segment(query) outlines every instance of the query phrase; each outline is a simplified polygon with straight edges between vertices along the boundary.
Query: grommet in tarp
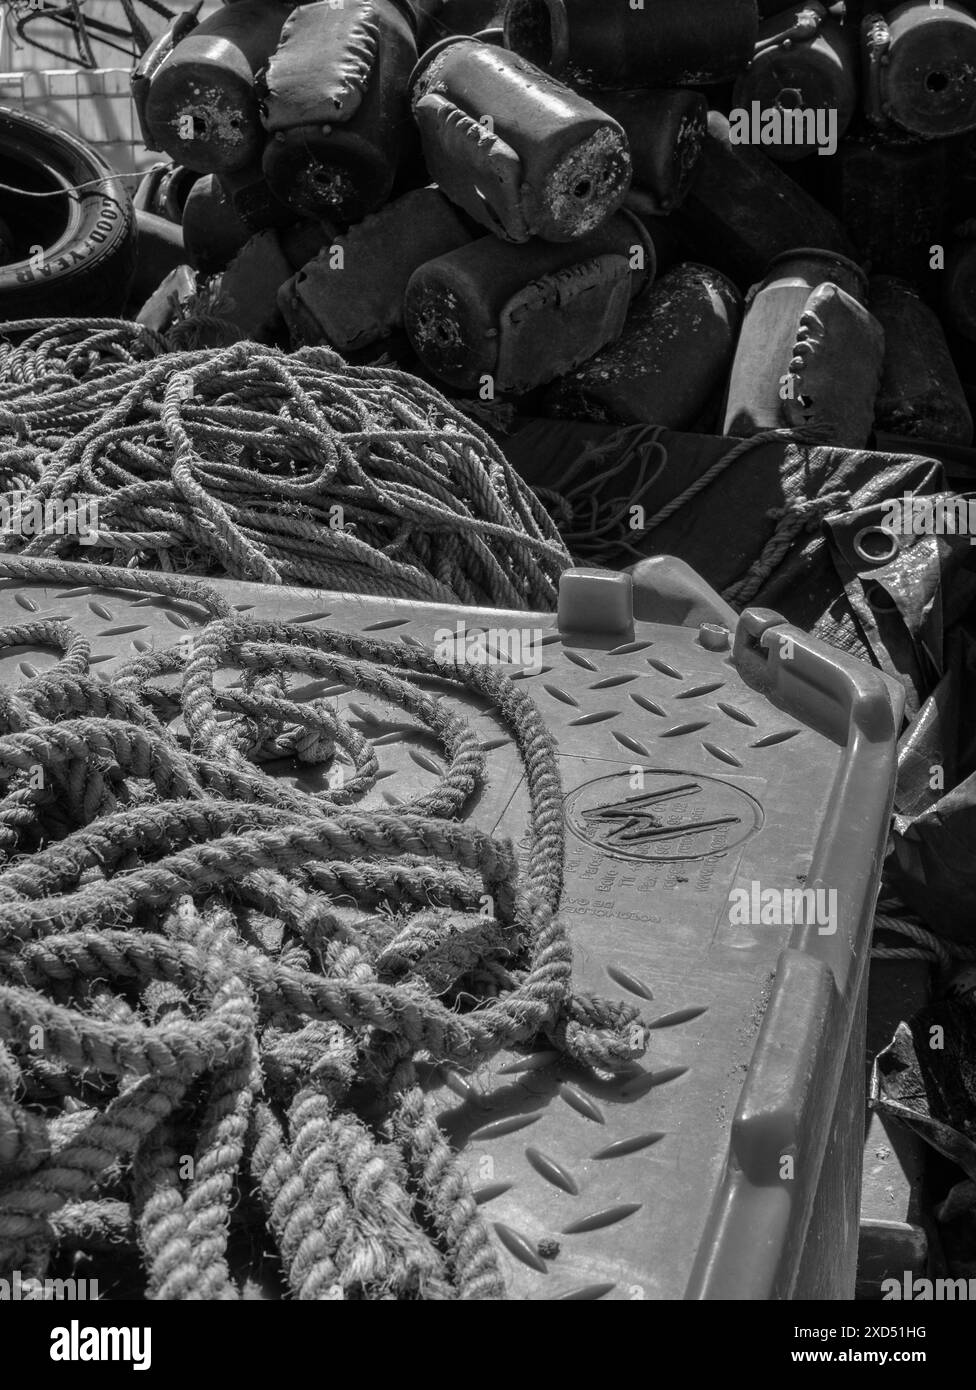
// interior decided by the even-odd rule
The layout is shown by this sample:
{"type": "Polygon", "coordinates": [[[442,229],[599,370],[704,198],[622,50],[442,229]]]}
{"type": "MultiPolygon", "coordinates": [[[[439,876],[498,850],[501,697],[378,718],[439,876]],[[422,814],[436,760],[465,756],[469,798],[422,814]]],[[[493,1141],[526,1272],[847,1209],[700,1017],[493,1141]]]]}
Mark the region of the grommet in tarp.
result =
{"type": "Polygon", "coordinates": [[[868,563],[879,566],[888,563],[897,557],[901,549],[900,539],[890,528],[880,525],[873,525],[862,528],[854,537],[851,545],[858,557],[868,563]]]}
{"type": "Polygon", "coordinates": [[[874,612],[884,615],[896,613],[899,608],[892,594],[881,585],[877,583],[870,583],[864,590],[866,600],[874,612]]]}

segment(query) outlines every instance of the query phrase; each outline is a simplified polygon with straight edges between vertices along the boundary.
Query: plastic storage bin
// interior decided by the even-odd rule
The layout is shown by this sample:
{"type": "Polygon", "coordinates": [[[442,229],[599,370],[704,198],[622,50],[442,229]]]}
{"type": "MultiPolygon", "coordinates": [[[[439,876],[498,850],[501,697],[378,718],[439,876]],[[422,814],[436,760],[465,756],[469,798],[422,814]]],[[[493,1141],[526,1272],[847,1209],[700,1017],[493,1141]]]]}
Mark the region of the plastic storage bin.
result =
{"type": "MultiPolygon", "coordinates": [[[[848,1298],[854,1291],[864,1105],[863,1073],[866,977],[874,905],[893,789],[897,711],[883,677],[762,610],[736,615],[681,562],[644,560],[632,574],[577,570],[563,576],[559,615],[498,612],[215,581],[249,617],[294,620],[429,645],[481,642],[490,659],[506,657],[546,718],[559,747],[568,855],[562,911],[572,924],[578,989],[638,1004],[653,1028],[646,1060],[623,1075],[599,1077],[564,1064],[554,1051],[506,1053],[474,1074],[443,1071],[432,1058],[426,1081],[438,1097],[442,1124],[461,1153],[504,1255],[510,1297],[569,1300],[848,1298]],[[834,933],[814,923],[737,925],[730,912],[732,890],[752,891],[818,889],[834,892],[834,933]]],[[[185,641],[203,616],[191,605],[114,591],[24,582],[24,561],[0,561],[0,614],[5,625],[57,615],[87,635],[100,673],[148,648],[185,641]]],[[[521,841],[528,808],[518,752],[487,709],[446,687],[439,693],[479,731],[489,760],[486,786],[467,814],[479,827],[521,841]]],[[[428,785],[438,772],[427,742],[352,690],[334,696],[377,752],[382,774],[364,804],[389,804],[428,785]]],[[[50,650],[5,648],[0,659],[0,681],[16,680],[21,661],[41,670],[55,660],[50,650]]]]}

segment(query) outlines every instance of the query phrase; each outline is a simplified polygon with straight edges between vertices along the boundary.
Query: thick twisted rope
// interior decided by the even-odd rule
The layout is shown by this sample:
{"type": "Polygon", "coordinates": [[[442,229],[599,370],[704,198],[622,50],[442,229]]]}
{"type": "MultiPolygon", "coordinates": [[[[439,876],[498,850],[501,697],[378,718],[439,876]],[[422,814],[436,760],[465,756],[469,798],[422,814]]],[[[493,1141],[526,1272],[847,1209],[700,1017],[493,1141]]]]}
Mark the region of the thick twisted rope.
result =
{"type": "Polygon", "coordinates": [[[753,451],[769,443],[808,444],[824,443],[826,439],[824,429],[810,426],[798,429],[786,428],[772,428],[761,431],[734,444],[685,490],[656,513],[646,529],[650,531],[657,528],[706,489],[735,463],[753,451]]]}
{"type": "Polygon", "coordinates": [[[872,949],[872,958],[882,959],[924,960],[938,965],[944,971],[948,971],[958,965],[976,961],[976,948],[937,935],[921,925],[918,920],[879,906],[874,915],[874,929],[894,934],[907,939],[912,945],[896,946],[874,942],[872,949]]]}
{"type": "Polygon", "coordinates": [[[170,351],[164,339],[137,324],[111,320],[28,320],[5,324],[0,349],[0,476],[7,552],[118,563],[129,567],[210,574],[446,602],[550,610],[569,557],[552,520],[485,431],[434,389],[399,369],[350,366],[328,348],[307,348],[291,356],[244,341],[218,350],[170,351]]]}
{"type": "Polygon", "coordinates": [[[845,489],[807,499],[795,499],[782,508],[771,510],[767,515],[775,524],[775,530],[759,556],[742,578],[724,590],[722,596],[729,603],[744,608],[759,592],[772,576],[789,553],[796,539],[805,532],[817,529],[829,515],[850,509],[851,493],[845,489]]]}
{"type": "Polygon", "coordinates": [[[239,1250],[273,1247],[286,1294],[299,1300],[503,1298],[497,1257],[465,1179],[418,1081],[417,1061],[471,1068],[503,1047],[544,1041],[583,1066],[620,1071],[643,1053],[648,1033],[632,1007],[573,994],[571,947],[558,916],[564,858],[562,798],[552,738],[530,697],[499,666],[444,662],[429,649],[311,626],[246,619],[203,581],[47,559],[3,557],[3,577],[163,594],[197,606],[202,622],[191,643],[141,656],[97,681],[88,668],[88,648],[64,619],[27,619],[0,632],[0,643],[51,646],[56,666],[0,692],[0,1068],[0,1267],[40,1274],[58,1249],[139,1253],[150,1299],[235,1299],[261,1282],[239,1250]],[[362,807],[380,772],[372,746],[322,697],[299,702],[288,693],[291,676],[340,682],[385,701],[441,747],[446,769],[435,787],[387,810],[362,807]],[[521,867],[511,846],[461,819],[484,778],[484,752],[465,720],[427,687],[430,680],[488,702],[519,748],[530,802],[529,848],[521,867]],[[352,768],[342,787],[307,792],[264,770],[269,754],[305,768],[341,760],[352,768]]]}

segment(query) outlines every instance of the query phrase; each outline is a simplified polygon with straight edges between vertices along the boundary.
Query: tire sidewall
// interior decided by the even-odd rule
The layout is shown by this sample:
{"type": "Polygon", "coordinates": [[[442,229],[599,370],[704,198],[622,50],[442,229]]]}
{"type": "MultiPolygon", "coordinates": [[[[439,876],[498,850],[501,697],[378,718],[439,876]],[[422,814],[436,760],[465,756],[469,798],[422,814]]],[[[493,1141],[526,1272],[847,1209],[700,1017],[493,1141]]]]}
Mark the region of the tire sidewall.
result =
{"type": "Polygon", "coordinates": [[[132,201],[121,180],[103,159],[80,140],[43,119],[0,106],[0,151],[5,149],[22,162],[32,166],[57,185],[67,188],[95,180],[105,180],[98,186],[64,194],[69,201],[68,225],[55,242],[45,248],[39,265],[23,259],[0,267],[0,320],[40,314],[62,315],[93,310],[103,314],[122,310],[135,266],[135,223],[132,201]]]}

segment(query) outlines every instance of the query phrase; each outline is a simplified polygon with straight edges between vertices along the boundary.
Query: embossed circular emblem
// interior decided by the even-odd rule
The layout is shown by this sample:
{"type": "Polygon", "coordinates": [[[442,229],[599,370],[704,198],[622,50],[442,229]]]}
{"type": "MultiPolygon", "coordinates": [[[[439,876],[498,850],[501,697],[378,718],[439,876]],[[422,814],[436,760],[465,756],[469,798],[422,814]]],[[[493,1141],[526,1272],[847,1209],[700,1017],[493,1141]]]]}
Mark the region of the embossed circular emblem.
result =
{"type": "Polygon", "coordinates": [[[632,771],[613,774],[586,783],[565,797],[564,808],[567,825],[584,842],[616,857],[643,860],[695,860],[720,855],[751,837],[763,825],[763,812],[759,802],[741,789],[720,779],[696,773],[643,770],[642,785],[635,786],[632,771]]]}

